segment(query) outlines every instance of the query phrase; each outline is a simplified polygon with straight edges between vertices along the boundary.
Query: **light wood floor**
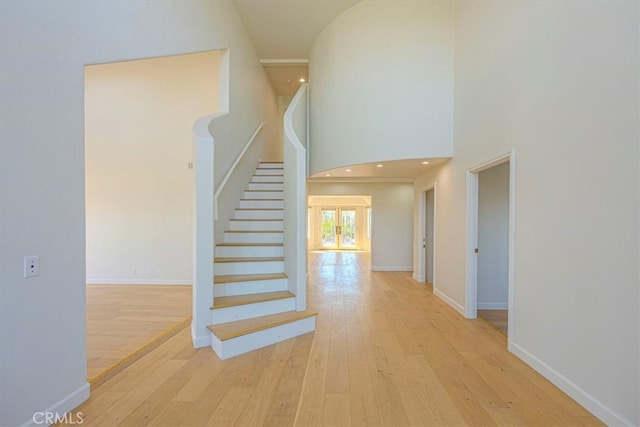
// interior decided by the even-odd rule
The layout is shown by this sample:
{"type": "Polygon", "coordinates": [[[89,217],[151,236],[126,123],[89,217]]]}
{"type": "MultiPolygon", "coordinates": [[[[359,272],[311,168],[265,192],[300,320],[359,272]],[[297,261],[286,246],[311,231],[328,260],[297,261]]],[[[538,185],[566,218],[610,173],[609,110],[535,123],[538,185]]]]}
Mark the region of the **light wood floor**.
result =
{"type": "Polygon", "coordinates": [[[194,350],[191,345],[189,328],[184,329],[138,361],[93,390],[91,399],[76,410],[83,413],[84,426],[204,426],[314,425],[333,426],[364,425],[396,426],[415,425],[563,425],[603,425],[584,409],[506,350],[506,337],[482,320],[467,321],[432,294],[431,288],[416,282],[406,272],[370,272],[368,253],[311,253],[310,258],[309,307],[319,311],[315,332],[224,361],[219,360],[209,348],[194,350]]]}
{"type": "Polygon", "coordinates": [[[146,345],[167,330],[191,316],[191,286],[153,286],[87,285],[87,378],[91,380],[146,345]]]}
{"type": "Polygon", "coordinates": [[[493,326],[506,335],[508,332],[508,310],[477,310],[477,316],[482,319],[483,319],[493,326]]]}

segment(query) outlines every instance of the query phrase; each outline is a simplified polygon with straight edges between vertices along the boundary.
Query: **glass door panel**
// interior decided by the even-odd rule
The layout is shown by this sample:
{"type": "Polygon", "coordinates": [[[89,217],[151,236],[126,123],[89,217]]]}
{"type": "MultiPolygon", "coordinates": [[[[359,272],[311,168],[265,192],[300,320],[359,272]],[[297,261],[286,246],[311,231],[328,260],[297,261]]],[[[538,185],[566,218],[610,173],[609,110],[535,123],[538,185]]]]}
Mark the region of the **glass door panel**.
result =
{"type": "Polygon", "coordinates": [[[347,249],[352,249],[356,248],[356,211],[353,209],[341,209],[341,225],[339,230],[340,234],[340,247],[347,249]]]}
{"type": "Polygon", "coordinates": [[[321,249],[358,249],[357,236],[357,212],[356,208],[322,208],[320,212],[321,228],[320,232],[321,238],[321,249]]]}
{"type": "Polygon", "coordinates": [[[322,209],[321,214],[322,227],[321,236],[322,248],[336,248],[338,241],[337,237],[336,216],[336,209],[322,209]]]}

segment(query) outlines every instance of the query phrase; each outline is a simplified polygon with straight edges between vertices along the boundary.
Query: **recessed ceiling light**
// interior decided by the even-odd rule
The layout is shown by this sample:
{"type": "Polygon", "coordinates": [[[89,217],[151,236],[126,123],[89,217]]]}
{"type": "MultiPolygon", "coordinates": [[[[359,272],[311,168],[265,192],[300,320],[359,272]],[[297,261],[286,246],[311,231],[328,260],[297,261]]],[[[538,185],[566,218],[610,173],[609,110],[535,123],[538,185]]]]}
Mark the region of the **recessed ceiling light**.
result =
{"type": "Polygon", "coordinates": [[[427,161],[423,161],[422,164],[425,165],[429,164],[429,162],[427,161]]]}
{"type": "Polygon", "coordinates": [[[382,168],[383,166],[383,164],[377,164],[376,167],[378,168],[382,168]]]}
{"type": "Polygon", "coordinates": [[[305,83],[306,79],[305,81],[305,78],[300,78],[299,81],[301,83],[305,83]]]}
{"type": "Polygon", "coordinates": [[[330,177],[332,175],[330,174],[325,174],[326,177],[330,177]]]}
{"type": "Polygon", "coordinates": [[[351,169],[347,169],[344,171],[348,172],[352,172],[352,170],[351,169]]]}

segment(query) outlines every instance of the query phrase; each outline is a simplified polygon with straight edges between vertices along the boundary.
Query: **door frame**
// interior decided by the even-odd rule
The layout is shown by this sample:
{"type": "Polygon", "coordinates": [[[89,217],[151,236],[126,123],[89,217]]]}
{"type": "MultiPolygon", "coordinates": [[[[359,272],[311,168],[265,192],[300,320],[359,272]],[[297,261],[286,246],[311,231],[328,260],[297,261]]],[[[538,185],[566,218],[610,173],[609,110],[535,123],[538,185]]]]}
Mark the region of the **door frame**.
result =
{"type": "MultiPolygon", "coordinates": [[[[318,211],[319,217],[318,224],[322,225],[322,211],[327,210],[332,210],[336,212],[336,225],[342,226],[342,218],[341,214],[343,210],[351,211],[355,211],[355,216],[354,233],[356,246],[352,248],[345,248],[341,246],[340,237],[341,239],[342,234],[335,234],[336,238],[336,245],[331,247],[327,246],[322,246],[320,243],[320,250],[348,251],[351,250],[357,251],[361,247],[358,243],[362,233],[358,226],[358,206],[344,205],[346,206],[320,206],[318,211]]],[[[320,241],[322,238],[322,233],[320,233],[320,241]]]]}
{"type": "Polygon", "coordinates": [[[417,226],[418,232],[416,245],[418,256],[416,270],[414,279],[420,282],[426,282],[426,250],[422,246],[422,239],[424,238],[426,230],[426,193],[432,189],[434,193],[433,212],[433,220],[434,224],[433,231],[433,257],[432,261],[433,271],[433,277],[432,282],[434,291],[436,288],[436,245],[437,233],[436,229],[437,219],[437,183],[435,182],[419,189],[418,202],[418,222],[417,226]]]}
{"type": "Polygon", "coordinates": [[[478,177],[479,173],[495,166],[509,162],[509,221],[508,260],[508,330],[507,334],[509,339],[514,336],[514,320],[515,260],[515,208],[516,196],[515,175],[516,171],[515,150],[513,147],[511,150],[466,170],[466,256],[465,317],[469,319],[477,319],[477,255],[475,251],[478,241],[478,177]]]}

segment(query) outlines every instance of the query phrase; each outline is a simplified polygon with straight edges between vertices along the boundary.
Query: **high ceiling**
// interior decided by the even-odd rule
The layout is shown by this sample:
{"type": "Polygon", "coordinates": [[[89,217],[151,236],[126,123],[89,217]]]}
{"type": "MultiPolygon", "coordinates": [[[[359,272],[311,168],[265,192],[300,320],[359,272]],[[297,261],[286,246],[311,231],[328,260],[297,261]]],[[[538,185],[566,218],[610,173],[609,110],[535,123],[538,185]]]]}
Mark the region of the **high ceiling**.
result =
{"type": "MultiPolygon", "coordinates": [[[[308,60],[313,42],[325,27],[338,16],[361,0],[233,0],[237,10],[254,45],[277,95],[282,96],[293,96],[299,87],[301,77],[308,81],[308,60]]],[[[312,177],[313,181],[319,181],[340,179],[345,180],[380,179],[410,181],[446,159],[415,159],[398,161],[356,165],[323,172],[312,177]],[[429,164],[421,163],[428,160],[429,164]]]]}
{"type": "Polygon", "coordinates": [[[322,30],[336,17],[360,0],[234,0],[236,8],[255,47],[277,95],[282,96],[293,96],[299,87],[301,77],[308,81],[308,60],[312,43],[322,30]]]}
{"type": "Polygon", "coordinates": [[[259,56],[263,59],[308,59],[312,43],[325,26],[343,12],[360,0],[234,0],[238,12],[257,50],[259,56]]]}

